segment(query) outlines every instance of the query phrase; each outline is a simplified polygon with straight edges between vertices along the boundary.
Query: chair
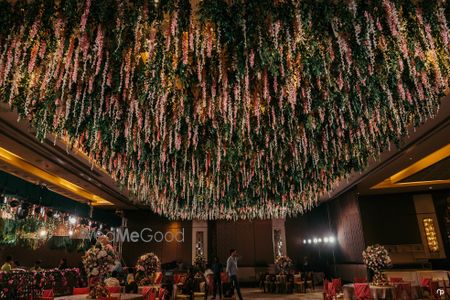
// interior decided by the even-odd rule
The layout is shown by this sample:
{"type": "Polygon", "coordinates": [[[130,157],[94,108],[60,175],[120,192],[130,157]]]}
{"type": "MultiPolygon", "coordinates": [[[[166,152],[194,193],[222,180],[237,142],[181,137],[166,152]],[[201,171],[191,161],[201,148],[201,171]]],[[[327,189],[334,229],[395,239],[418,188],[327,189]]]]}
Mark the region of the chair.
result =
{"type": "Polygon", "coordinates": [[[158,294],[158,299],[161,300],[165,300],[166,293],[166,289],[162,288],[160,288],[158,294]]]}
{"type": "Polygon", "coordinates": [[[326,281],[326,285],[324,285],[325,289],[324,298],[326,300],[332,300],[336,298],[337,294],[336,286],[331,282],[326,281]]]}
{"type": "Polygon", "coordinates": [[[110,294],[115,293],[113,294],[121,293],[122,291],[122,287],[118,286],[114,286],[110,287],[107,287],[107,289],[110,294]]]}
{"type": "Polygon", "coordinates": [[[354,283],[367,283],[367,278],[359,277],[355,277],[354,279],[354,283]]]}
{"type": "Polygon", "coordinates": [[[49,289],[47,290],[43,290],[40,297],[36,298],[39,300],[53,300],[54,298],[54,294],[53,289],[49,289]]]}
{"type": "Polygon", "coordinates": [[[83,287],[81,288],[73,288],[73,295],[76,295],[89,294],[89,288],[87,287],[83,287]]]}
{"type": "Polygon", "coordinates": [[[223,283],[227,283],[229,279],[227,273],[223,272],[221,272],[221,282],[223,283]]]}
{"type": "Polygon", "coordinates": [[[308,272],[306,275],[305,282],[305,293],[308,288],[309,287],[313,292],[315,288],[314,285],[313,274],[312,272],[308,272]]]}
{"type": "Polygon", "coordinates": [[[371,299],[371,296],[369,284],[365,283],[355,283],[354,286],[355,298],[358,300],[362,300],[371,299]]]}
{"type": "Polygon", "coordinates": [[[411,283],[405,283],[399,282],[395,284],[395,299],[398,300],[412,300],[412,290],[411,283]]]}
{"type": "Polygon", "coordinates": [[[304,290],[304,286],[305,288],[304,282],[301,277],[301,275],[299,276],[295,276],[294,279],[294,290],[296,290],[298,292],[303,292],[304,290]]]}
{"type": "Polygon", "coordinates": [[[152,287],[146,286],[145,288],[144,286],[141,292],[142,295],[144,300],[155,300],[155,294],[152,287]]]}
{"type": "Polygon", "coordinates": [[[162,272],[157,272],[155,278],[155,284],[161,284],[163,277],[163,276],[162,272]]]}
{"type": "Polygon", "coordinates": [[[431,281],[430,284],[430,288],[429,286],[430,292],[430,296],[431,294],[432,299],[440,299],[440,296],[437,291],[439,288],[439,282],[437,281],[431,281]]]}
{"type": "Polygon", "coordinates": [[[332,284],[334,287],[336,291],[337,292],[341,292],[342,290],[342,282],[341,278],[336,278],[332,279],[332,284]]]}

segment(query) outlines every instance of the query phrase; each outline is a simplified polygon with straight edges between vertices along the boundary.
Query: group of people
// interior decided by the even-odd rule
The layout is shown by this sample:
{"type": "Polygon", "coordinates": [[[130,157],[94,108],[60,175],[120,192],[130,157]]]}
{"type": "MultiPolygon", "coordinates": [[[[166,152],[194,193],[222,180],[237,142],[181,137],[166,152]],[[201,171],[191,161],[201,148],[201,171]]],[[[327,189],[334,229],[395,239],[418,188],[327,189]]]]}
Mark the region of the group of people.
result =
{"type": "Polygon", "coordinates": [[[228,293],[233,294],[235,289],[239,300],[243,300],[238,279],[238,251],[235,249],[231,249],[226,264],[226,273],[229,279],[227,284],[222,285],[222,279],[221,275],[223,271],[223,266],[218,257],[215,257],[212,265],[211,270],[213,274],[213,299],[215,299],[218,293],[221,300],[222,296],[228,293]]]}
{"type": "MultiPolygon", "coordinates": [[[[8,272],[12,271],[13,270],[22,271],[26,271],[26,269],[25,268],[21,266],[20,262],[17,260],[13,260],[12,256],[8,255],[5,260],[5,261],[1,267],[1,271],[8,272]]],[[[34,271],[42,271],[43,269],[41,266],[42,262],[40,260],[36,260],[34,264],[29,270],[34,271]]],[[[66,258],[62,258],[59,263],[58,267],[57,268],[61,270],[63,269],[67,269],[68,267],[66,258]]]]}
{"type": "MultiPolygon", "coordinates": [[[[213,264],[211,266],[211,271],[213,275],[213,299],[215,299],[218,292],[220,299],[228,293],[233,294],[235,289],[239,300],[243,300],[238,279],[238,253],[236,249],[231,249],[226,264],[225,270],[228,277],[228,283],[222,285],[222,279],[221,275],[224,268],[218,257],[215,257],[213,264]]],[[[125,282],[121,282],[119,278],[119,274],[117,271],[113,271],[110,277],[105,280],[105,284],[111,287],[116,286],[125,285],[128,292],[137,292],[138,287],[136,282],[133,268],[128,268],[128,273],[125,282]]],[[[4,263],[1,267],[1,271],[8,272],[15,270],[25,270],[17,260],[13,260],[12,256],[7,256],[4,263]]],[[[41,266],[42,262],[38,259],[30,270],[37,271],[41,271],[43,270],[41,266]]],[[[58,269],[68,269],[67,260],[68,259],[62,258],[58,266],[58,269]]]]}

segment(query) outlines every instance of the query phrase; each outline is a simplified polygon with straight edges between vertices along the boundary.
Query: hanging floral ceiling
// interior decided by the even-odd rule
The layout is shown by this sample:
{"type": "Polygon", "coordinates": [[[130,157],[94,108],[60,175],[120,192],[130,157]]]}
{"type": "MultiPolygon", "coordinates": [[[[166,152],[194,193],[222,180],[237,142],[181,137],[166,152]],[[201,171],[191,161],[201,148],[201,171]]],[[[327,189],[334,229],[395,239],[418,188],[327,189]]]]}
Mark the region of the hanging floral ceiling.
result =
{"type": "Polygon", "coordinates": [[[449,85],[450,56],[448,23],[450,10],[445,1],[395,1],[385,0],[359,1],[205,0],[193,5],[186,0],[170,1],[68,0],[18,1],[14,4],[0,0],[0,97],[36,127],[38,138],[43,139],[48,134],[66,138],[104,168],[121,184],[136,194],[136,202],[150,206],[155,212],[174,218],[267,218],[298,214],[314,206],[319,196],[329,191],[332,185],[353,171],[363,170],[369,160],[406,134],[408,125],[417,126],[435,115],[443,92],[449,85]]]}

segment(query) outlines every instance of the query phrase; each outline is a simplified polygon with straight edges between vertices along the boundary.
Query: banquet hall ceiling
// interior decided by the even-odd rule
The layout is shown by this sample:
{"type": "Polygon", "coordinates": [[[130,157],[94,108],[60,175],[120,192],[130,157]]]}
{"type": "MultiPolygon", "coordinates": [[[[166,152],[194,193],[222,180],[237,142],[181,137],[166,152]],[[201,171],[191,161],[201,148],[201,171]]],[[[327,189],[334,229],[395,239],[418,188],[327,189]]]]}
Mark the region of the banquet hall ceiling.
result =
{"type": "MultiPolygon", "coordinates": [[[[402,161],[400,151],[392,152],[394,141],[402,151],[419,153],[412,160],[423,158],[423,151],[435,151],[442,138],[427,149],[422,149],[421,123],[433,124],[437,117],[441,96],[449,86],[450,50],[446,9],[441,2],[407,4],[389,0],[381,2],[351,2],[347,5],[331,2],[312,4],[305,1],[202,1],[193,9],[189,0],[127,2],[82,0],[84,1],[0,2],[3,13],[0,23],[0,99],[30,123],[37,138],[45,143],[27,148],[41,153],[56,164],[67,146],[83,168],[93,163],[93,172],[88,174],[75,163],[53,170],[28,172],[64,187],[84,198],[99,199],[98,203],[138,203],[170,218],[197,219],[276,218],[302,213],[315,206],[318,200],[331,197],[348,188],[342,181],[360,184],[362,191],[366,182],[374,181],[366,189],[369,194],[380,183],[393,176],[390,167],[402,161]],[[54,176],[75,176],[81,182],[70,185],[54,176]],[[114,181],[131,192],[121,192],[114,181]],[[50,141],[54,140],[58,151],[52,150],[50,141]],[[85,188],[81,186],[85,181],[94,182],[85,188]],[[410,132],[415,126],[418,133],[410,132]]],[[[4,128],[6,142],[17,156],[16,165],[26,171],[31,154],[22,152],[10,121],[4,128]]],[[[440,135],[447,125],[443,122],[429,129],[430,138],[440,135]]]]}

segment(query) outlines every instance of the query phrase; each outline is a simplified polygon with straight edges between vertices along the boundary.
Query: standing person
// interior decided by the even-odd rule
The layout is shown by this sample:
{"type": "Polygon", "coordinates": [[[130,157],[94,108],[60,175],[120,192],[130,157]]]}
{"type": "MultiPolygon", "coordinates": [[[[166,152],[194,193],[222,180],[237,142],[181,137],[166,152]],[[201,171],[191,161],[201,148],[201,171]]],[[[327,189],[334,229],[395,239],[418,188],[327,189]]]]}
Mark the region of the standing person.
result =
{"type": "Polygon", "coordinates": [[[227,273],[233,286],[233,290],[236,289],[238,296],[239,300],[243,299],[241,294],[239,282],[237,276],[238,269],[237,265],[237,261],[238,253],[236,249],[231,249],[230,251],[230,255],[227,261],[226,270],[227,273]]]}
{"type": "Polygon", "coordinates": [[[213,276],[213,298],[211,299],[215,299],[217,294],[217,289],[219,292],[219,296],[221,300],[222,298],[222,291],[221,274],[223,270],[223,266],[220,261],[218,257],[214,257],[214,262],[212,266],[213,276]]]}
{"type": "Polygon", "coordinates": [[[2,271],[8,272],[11,271],[12,267],[12,263],[13,261],[12,256],[7,255],[6,259],[4,263],[1,268],[1,272],[2,271]]]}

